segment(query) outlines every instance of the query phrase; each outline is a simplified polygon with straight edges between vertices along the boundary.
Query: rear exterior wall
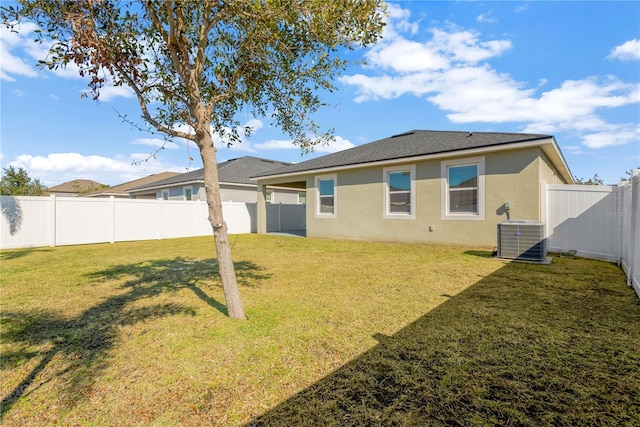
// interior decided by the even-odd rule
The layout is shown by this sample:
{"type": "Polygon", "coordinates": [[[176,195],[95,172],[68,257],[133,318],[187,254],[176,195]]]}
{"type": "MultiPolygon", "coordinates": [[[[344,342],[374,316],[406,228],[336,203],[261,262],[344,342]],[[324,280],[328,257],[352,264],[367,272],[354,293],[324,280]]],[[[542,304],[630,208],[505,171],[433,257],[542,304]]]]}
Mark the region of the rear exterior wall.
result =
{"type": "Polygon", "coordinates": [[[442,213],[442,161],[463,160],[464,156],[415,162],[403,162],[396,165],[415,165],[415,219],[384,219],[384,168],[380,166],[339,171],[335,173],[337,183],[336,194],[336,218],[323,218],[316,215],[317,194],[315,186],[316,175],[307,176],[307,236],[312,237],[398,242],[429,243],[491,247],[496,245],[496,231],[498,223],[508,218],[504,206],[505,202],[509,202],[511,219],[540,220],[540,183],[541,175],[554,177],[541,150],[537,148],[498,152],[480,156],[484,162],[484,187],[478,190],[484,192],[483,220],[450,220],[442,213]]]}

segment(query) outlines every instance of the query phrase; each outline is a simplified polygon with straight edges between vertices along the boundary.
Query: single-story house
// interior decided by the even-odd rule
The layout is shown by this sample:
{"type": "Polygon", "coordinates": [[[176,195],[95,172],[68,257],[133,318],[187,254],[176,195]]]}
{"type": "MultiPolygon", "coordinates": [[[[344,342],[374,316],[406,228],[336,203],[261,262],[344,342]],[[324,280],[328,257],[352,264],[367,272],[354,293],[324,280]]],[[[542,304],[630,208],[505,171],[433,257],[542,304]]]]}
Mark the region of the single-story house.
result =
{"type": "Polygon", "coordinates": [[[258,233],[266,232],[266,188],[277,186],[305,188],[307,192],[306,232],[308,237],[483,246],[496,246],[497,224],[507,219],[541,220],[541,183],[573,183],[572,175],[554,137],[549,135],[510,133],[413,130],[339,152],[258,174],[253,177],[258,184],[258,233]]]}
{"type": "Polygon", "coordinates": [[[82,196],[86,194],[101,190],[109,186],[92,180],[82,179],[76,179],[48,188],[48,193],[52,195],[60,196],[73,197],[82,196]]]}
{"type": "Polygon", "coordinates": [[[105,189],[84,195],[84,197],[102,198],[107,197],[126,198],[130,198],[129,190],[136,187],[149,184],[179,175],[177,172],[163,172],[154,174],[138,179],[105,188],[105,189]]]}
{"type": "MultiPolygon", "coordinates": [[[[291,165],[290,163],[248,156],[229,160],[219,164],[218,168],[221,196],[222,202],[232,202],[257,203],[256,182],[249,180],[252,175],[259,174],[291,165]]],[[[175,200],[206,200],[204,184],[204,169],[199,169],[168,178],[132,188],[127,191],[131,198],[136,198],[175,200]]],[[[266,203],[299,204],[305,203],[305,191],[294,187],[288,188],[282,186],[277,188],[267,188],[265,193],[266,203]]]]}

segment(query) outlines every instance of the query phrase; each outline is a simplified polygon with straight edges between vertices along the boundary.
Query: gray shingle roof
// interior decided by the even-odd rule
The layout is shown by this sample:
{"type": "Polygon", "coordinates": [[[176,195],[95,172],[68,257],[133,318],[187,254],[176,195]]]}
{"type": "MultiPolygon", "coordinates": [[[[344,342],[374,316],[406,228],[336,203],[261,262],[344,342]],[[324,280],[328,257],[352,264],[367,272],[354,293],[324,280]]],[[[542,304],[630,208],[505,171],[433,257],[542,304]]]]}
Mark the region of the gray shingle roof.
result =
{"type": "MultiPolygon", "coordinates": [[[[218,165],[219,179],[220,183],[247,184],[255,185],[255,182],[251,181],[250,177],[254,175],[265,173],[271,170],[278,169],[288,166],[290,163],[248,156],[238,158],[229,160],[218,165]]],[[[181,184],[182,183],[204,181],[204,171],[202,168],[165,179],[130,189],[129,191],[136,191],[148,188],[167,187],[181,184]]]]}
{"type": "Polygon", "coordinates": [[[77,179],[70,181],[48,188],[48,191],[52,193],[81,193],[92,190],[96,189],[100,189],[106,187],[106,185],[100,183],[92,180],[82,179],[77,179]]]}
{"type": "Polygon", "coordinates": [[[179,175],[179,173],[171,172],[160,172],[152,175],[113,186],[108,187],[103,190],[84,195],[87,197],[98,197],[103,195],[107,196],[114,195],[119,195],[126,196],[128,195],[127,191],[140,186],[145,185],[179,175]]]}
{"type": "Polygon", "coordinates": [[[415,130],[386,138],[338,152],[277,169],[258,174],[254,174],[253,177],[271,176],[345,166],[355,165],[388,160],[407,158],[442,153],[451,153],[456,151],[553,138],[549,135],[513,133],[415,130]]]}

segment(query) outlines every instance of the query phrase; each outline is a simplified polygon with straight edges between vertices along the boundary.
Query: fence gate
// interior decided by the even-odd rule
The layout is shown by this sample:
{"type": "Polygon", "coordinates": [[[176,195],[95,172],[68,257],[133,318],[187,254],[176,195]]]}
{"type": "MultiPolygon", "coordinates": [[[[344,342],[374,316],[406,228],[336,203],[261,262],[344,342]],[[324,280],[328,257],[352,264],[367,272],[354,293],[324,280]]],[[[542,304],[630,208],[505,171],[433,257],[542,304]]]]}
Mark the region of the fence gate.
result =
{"type": "Polygon", "coordinates": [[[618,209],[619,187],[609,186],[567,185],[546,185],[546,218],[542,217],[547,229],[547,246],[549,251],[576,250],[579,256],[618,262],[621,258],[619,236],[620,222],[617,213],[618,209]]]}
{"type": "Polygon", "coordinates": [[[543,181],[541,195],[542,219],[546,224],[548,250],[558,252],[569,250],[575,250],[579,256],[616,262],[620,264],[627,275],[629,284],[640,297],[640,170],[635,170],[631,180],[618,186],[564,185],[547,185],[543,181]]]}

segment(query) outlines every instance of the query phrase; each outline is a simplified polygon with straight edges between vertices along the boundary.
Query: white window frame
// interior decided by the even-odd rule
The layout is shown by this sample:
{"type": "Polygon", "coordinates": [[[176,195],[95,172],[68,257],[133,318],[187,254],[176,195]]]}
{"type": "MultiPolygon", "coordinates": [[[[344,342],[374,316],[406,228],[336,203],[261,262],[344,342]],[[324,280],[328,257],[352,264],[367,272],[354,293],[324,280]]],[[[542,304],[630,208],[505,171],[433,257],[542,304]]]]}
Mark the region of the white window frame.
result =
{"type": "Polygon", "coordinates": [[[275,202],[274,197],[275,193],[274,190],[270,189],[267,189],[265,195],[265,203],[268,204],[274,204],[275,202]]]}
{"type": "Polygon", "coordinates": [[[162,189],[161,192],[161,197],[159,197],[163,200],[169,200],[169,196],[170,194],[169,189],[162,189]],[[165,197],[166,194],[166,199],[165,197]]]}
{"type": "Polygon", "coordinates": [[[416,169],[415,165],[405,165],[401,166],[396,166],[383,168],[383,219],[416,219],[416,188],[415,173],[416,169]],[[410,176],[410,213],[390,212],[389,184],[388,180],[389,174],[394,172],[409,172],[410,176]]]}
{"type": "Polygon", "coordinates": [[[183,188],[183,200],[188,201],[194,201],[194,195],[193,186],[186,186],[184,187],[183,188]],[[191,199],[187,199],[187,190],[190,190],[191,195],[191,199]]]}
{"type": "Polygon", "coordinates": [[[478,221],[485,221],[485,156],[466,158],[443,161],[441,163],[441,220],[447,220],[478,221]],[[476,165],[478,174],[477,185],[478,198],[477,203],[478,213],[449,213],[449,194],[448,175],[449,167],[456,166],[465,166],[467,165],[476,165]]]}
{"type": "Polygon", "coordinates": [[[330,174],[328,175],[321,175],[315,177],[316,200],[315,217],[318,218],[326,218],[333,219],[337,218],[337,206],[338,202],[337,197],[337,174],[330,174]],[[320,212],[320,189],[319,182],[323,180],[333,180],[334,189],[333,190],[333,195],[334,201],[332,214],[320,212]]]}

